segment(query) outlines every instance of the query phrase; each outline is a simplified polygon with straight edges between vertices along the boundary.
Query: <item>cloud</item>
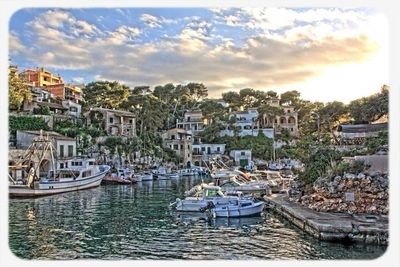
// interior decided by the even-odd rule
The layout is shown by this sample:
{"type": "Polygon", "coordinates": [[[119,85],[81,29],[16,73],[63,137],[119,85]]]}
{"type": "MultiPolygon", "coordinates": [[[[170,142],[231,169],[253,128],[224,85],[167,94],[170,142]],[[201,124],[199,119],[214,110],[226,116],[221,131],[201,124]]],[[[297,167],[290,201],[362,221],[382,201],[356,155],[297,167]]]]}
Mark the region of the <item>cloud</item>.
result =
{"type": "Polygon", "coordinates": [[[83,84],[85,81],[86,80],[82,77],[73,77],[72,80],[74,83],[83,84]]]}
{"type": "Polygon", "coordinates": [[[139,19],[141,21],[147,26],[151,28],[162,28],[164,24],[178,24],[178,22],[182,19],[168,19],[162,16],[157,17],[150,14],[145,13],[141,15],[139,19]]]}
{"type": "MultiPolygon", "coordinates": [[[[78,20],[68,12],[60,11],[47,11],[27,24],[28,30],[34,33],[28,50],[23,48],[28,44],[22,44],[16,33],[10,33],[11,52],[19,51],[34,64],[61,69],[82,70],[86,74],[90,73],[97,79],[118,80],[132,86],[139,84],[157,85],[170,82],[193,81],[203,82],[210,90],[210,96],[216,96],[226,90],[250,87],[259,89],[301,82],[316,76],[331,66],[364,61],[379,48],[379,44],[368,36],[368,29],[363,28],[363,21],[368,19],[360,13],[346,13],[343,20],[337,20],[341,13],[334,10],[327,13],[323,10],[307,11],[298,11],[282,9],[258,10],[235,9],[235,10],[218,10],[218,23],[222,23],[226,26],[242,27],[247,29],[248,35],[228,36],[214,23],[203,18],[181,18],[180,23],[184,23],[176,35],[170,34],[154,41],[137,42],[143,31],[139,28],[120,24],[116,29],[102,32],[94,25],[82,20],[78,20]],[[299,24],[298,20],[309,21],[299,24]],[[336,22],[329,24],[326,19],[336,22]],[[211,35],[216,26],[216,33],[211,35]],[[240,38],[241,44],[237,45],[240,38]]],[[[140,18],[147,26],[156,28],[162,25],[163,18],[144,14],[140,18]]]]}
{"type": "Polygon", "coordinates": [[[143,14],[140,16],[140,20],[145,23],[145,24],[151,28],[159,28],[163,27],[161,25],[162,23],[160,19],[152,15],[148,14],[143,14]]]}
{"type": "Polygon", "coordinates": [[[9,47],[10,53],[16,55],[14,54],[19,54],[20,52],[25,50],[26,48],[21,42],[19,38],[17,33],[13,31],[11,31],[9,35],[9,47]]]}

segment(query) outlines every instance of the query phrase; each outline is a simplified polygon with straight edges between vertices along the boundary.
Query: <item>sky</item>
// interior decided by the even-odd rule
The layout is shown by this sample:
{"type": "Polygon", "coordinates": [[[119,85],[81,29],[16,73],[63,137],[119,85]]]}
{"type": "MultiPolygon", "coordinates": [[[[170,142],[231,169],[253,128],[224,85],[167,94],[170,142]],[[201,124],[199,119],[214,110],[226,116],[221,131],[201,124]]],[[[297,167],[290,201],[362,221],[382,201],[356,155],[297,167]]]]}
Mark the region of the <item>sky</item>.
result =
{"type": "Polygon", "coordinates": [[[133,87],[142,85],[185,84],[191,82],[201,82],[207,86],[210,97],[218,98],[226,91],[238,91],[243,88],[253,88],[257,90],[273,90],[281,93],[291,90],[298,90],[304,99],[326,102],[338,100],[347,103],[352,100],[378,92],[383,84],[388,84],[389,63],[388,50],[388,26],[385,16],[371,9],[313,8],[145,8],[29,9],[21,9],[12,16],[9,26],[9,56],[11,63],[19,66],[20,71],[27,68],[43,67],[62,76],[67,83],[87,83],[97,80],[115,80],[133,87]]]}

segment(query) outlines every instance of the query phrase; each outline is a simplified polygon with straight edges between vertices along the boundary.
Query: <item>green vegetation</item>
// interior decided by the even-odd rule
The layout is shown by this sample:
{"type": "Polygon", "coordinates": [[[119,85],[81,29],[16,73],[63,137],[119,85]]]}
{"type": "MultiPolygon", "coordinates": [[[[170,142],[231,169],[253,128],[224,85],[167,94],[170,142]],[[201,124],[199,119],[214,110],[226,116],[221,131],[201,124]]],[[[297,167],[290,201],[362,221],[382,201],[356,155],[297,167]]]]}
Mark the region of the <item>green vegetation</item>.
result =
{"type": "Polygon", "coordinates": [[[226,147],[228,151],[234,150],[247,149],[251,149],[253,157],[265,160],[273,160],[273,139],[266,137],[263,133],[259,133],[259,135],[257,136],[230,137],[221,137],[218,141],[218,143],[226,143],[226,147]]]}
{"type": "Polygon", "coordinates": [[[38,108],[34,108],[33,110],[33,114],[44,115],[50,115],[50,108],[47,106],[41,106],[38,108]]]}
{"type": "MultiPolygon", "coordinates": [[[[388,144],[388,133],[382,133],[378,137],[368,138],[362,148],[357,148],[341,153],[334,147],[341,144],[334,133],[339,124],[370,123],[388,116],[388,98],[389,90],[385,84],[379,93],[352,101],[348,105],[337,101],[326,103],[314,102],[302,99],[300,93],[294,90],[279,95],[281,106],[272,105],[271,101],[279,97],[275,91],[266,92],[249,88],[223,93],[222,98],[229,106],[225,107],[213,99],[206,99],[209,90],[203,83],[173,84],[158,85],[152,89],[148,86],[137,86],[132,88],[115,81],[98,81],[87,84],[83,90],[84,110],[89,110],[92,106],[130,111],[136,115],[136,138],[107,138],[103,145],[113,153],[124,154],[130,156],[137,151],[143,156],[155,156],[168,160],[178,162],[179,160],[174,151],[163,147],[159,132],[175,127],[177,120],[182,120],[184,113],[189,110],[200,109],[208,125],[199,135],[202,142],[217,143],[226,143],[228,151],[235,149],[251,149],[253,157],[268,160],[273,159],[273,140],[261,134],[256,137],[251,136],[239,137],[234,118],[228,112],[257,107],[259,114],[257,121],[261,127],[273,127],[276,117],[284,114],[283,106],[292,106],[298,113],[298,136],[293,137],[287,129],[280,129],[280,134],[275,136],[275,140],[281,141],[284,145],[275,151],[277,158],[288,157],[298,159],[307,165],[300,178],[307,182],[311,182],[327,171],[340,173],[351,167],[339,162],[342,156],[349,155],[375,153],[388,144]],[[234,132],[234,137],[220,137],[219,133],[226,124],[234,132]]],[[[79,139],[81,144],[79,148],[82,152],[94,145],[97,137],[105,135],[102,114],[94,112],[90,112],[91,127],[85,127],[82,121],[61,121],[54,123],[54,131],[79,139]]],[[[9,76],[9,97],[10,109],[19,110],[25,101],[31,101],[32,97],[27,86],[17,78],[9,76]]],[[[34,130],[49,128],[42,118],[24,118],[10,116],[10,132],[20,129],[34,130]]],[[[46,106],[34,110],[35,114],[46,115],[50,113],[46,106]]]]}
{"type": "Polygon", "coordinates": [[[29,104],[32,100],[32,95],[30,90],[27,84],[17,76],[14,76],[10,73],[8,77],[9,89],[9,109],[12,110],[20,110],[23,105],[24,101],[27,101],[29,104]]]}
{"type": "Polygon", "coordinates": [[[16,130],[41,130],[41,129],[45,130],[49,130],[49,128],[47,124],[44,119],[40,117],[28,116],[11,116],[13,115],[9,116],[9,129],[12,135],[16,134],[16,130]]]}

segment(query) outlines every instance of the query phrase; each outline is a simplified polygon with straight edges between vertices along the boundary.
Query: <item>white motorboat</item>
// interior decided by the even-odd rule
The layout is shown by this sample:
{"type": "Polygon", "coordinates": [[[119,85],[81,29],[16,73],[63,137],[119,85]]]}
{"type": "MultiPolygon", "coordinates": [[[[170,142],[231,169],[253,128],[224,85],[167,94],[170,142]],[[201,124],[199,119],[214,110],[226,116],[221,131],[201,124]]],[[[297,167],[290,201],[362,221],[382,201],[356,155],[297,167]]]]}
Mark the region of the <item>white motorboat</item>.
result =
{"type": "Polygon", "coordinates": [[[202,184],[201,187],[202,190],[197,192],[197,196],[193,197],[186,197],[184,200],[178,199],[169,206],[174,207],[178,211],[184,211],[203,212],[209,209],[215,217],[239,217],[260,215],[264,207],[264,202],[257,202],[251,198],[239,196],[227,196],[223,194],[220,187],[216,186],[210,186],[202,184]]]}
{"type": "Polygon", "coordinates": [[[170,173],[166,175],[170,178],[168,179],[176,179],[180,177],[179,173],[170,173]]]}
{"type": "Polygon", "coordinates": [[[151,172],[141,172],[134,176],[139,180],[136,181],[153,181],[153,173],[151,172]]]}
{"type": "Polygon", "coordinates": [[[189,168],[185,168],[187,169],[180,169],[178,172],[180,176],[194,176],[198,175],[198,171],[195,169],[189,168]]]}
{"type": "Polygon", "coordinates": [[[9,167],[9,193],[10,197],[32,197],[56,194],[61,193],[85,189],[99,186],[104,177],[111,168],[106,165],[95,165],[95,159],[71,159],[55,162],[54,157],[55,149],[49,137],[44,137],[41,135],[34,139],[31,145],[26,152],[25,157],[20,159],[15,165],[9,167]],[[51,155],[52,162],[50,163],[51,169],[45,173],[40,173],[39,168],[40,164],[47,153],[51,155]],[[40,159],[36,166],[33,162],[34,158],[40,159]],[[24,165],[23,162],[31,162],[30,166],[24,165]]]}
{"type": "Polygon", "coordinates": [[[165,167],[161,166],[162,167],[159,167],[157,171],[157,175],[159,180],[169,180],[171,178],[168,174],[167,169],[165,167]]]}
{"type": "Polygon", "coordinates": [[[263,182],[253,181],[241,182],[235,177],[231,178],[231,179],[221,182],[220,186],[222,191],[226,192],[230,192],[239,191],[246,194],[246,193],[263,195],[268,193],[268,191],[269,187],[267,183],[263,182]]]}

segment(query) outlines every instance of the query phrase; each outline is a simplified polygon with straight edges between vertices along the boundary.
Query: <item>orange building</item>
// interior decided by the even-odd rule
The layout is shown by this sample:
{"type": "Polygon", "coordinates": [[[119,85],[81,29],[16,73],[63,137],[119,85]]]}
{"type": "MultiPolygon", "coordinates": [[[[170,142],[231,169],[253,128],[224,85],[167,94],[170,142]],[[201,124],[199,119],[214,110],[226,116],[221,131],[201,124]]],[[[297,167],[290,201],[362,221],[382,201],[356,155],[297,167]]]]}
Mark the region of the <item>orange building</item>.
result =
{"type": "Polygon", "coordinates": [[[50,85],[63,83],[63,81],[62,77],[58,75],[54,75],[50,72],[46,70],[43,68],[36,68],[36,70],[30,69],[25,70],[19,74],[20,78],[21,78],[25,80],[35,87],[47,86],[50,85]]]}
{"type": "Polygon", "coordinates": [[[77,103],[82,100],[81,93],[81,88],[78,87],[73,85],[61,83],[59,84],[47,85],[45,89],[54,95],[54,96],[58,97],[62,100],[71,100],[77,103]]]}

